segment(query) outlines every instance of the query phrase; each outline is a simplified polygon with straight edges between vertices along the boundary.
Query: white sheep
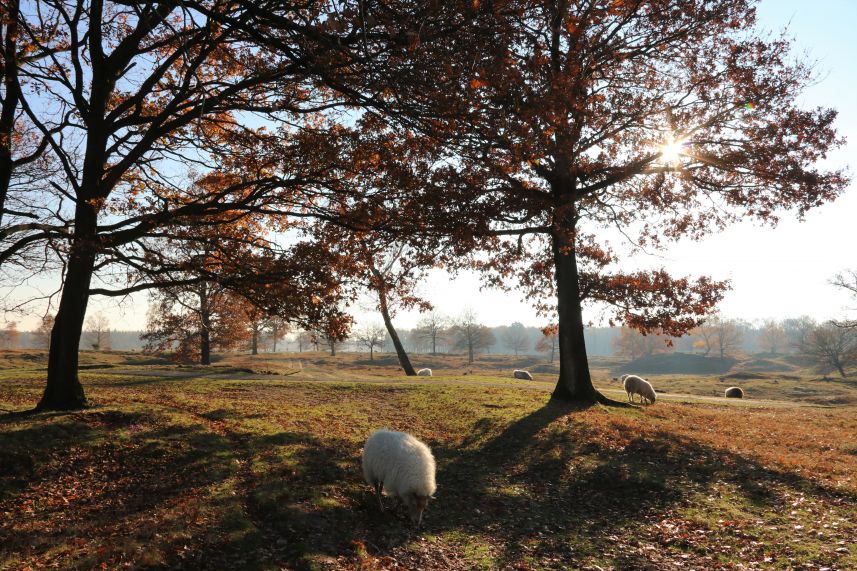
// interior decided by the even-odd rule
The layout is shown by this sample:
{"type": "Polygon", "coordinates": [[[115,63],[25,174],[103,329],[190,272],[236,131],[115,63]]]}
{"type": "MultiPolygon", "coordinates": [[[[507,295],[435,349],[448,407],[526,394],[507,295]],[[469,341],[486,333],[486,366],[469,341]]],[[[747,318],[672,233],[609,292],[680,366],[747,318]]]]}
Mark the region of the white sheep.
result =
{"type": "Polygon", "coordinates": [[[392,431],[382,428],[371,434],[364,447],[362,458],[362,467],[365,481],[374,487],[381,511],[384,510],[381,495],[385,485],[389,495],[400,500],[406,505],[411,519],[416,525],[420,525],[424,509],[436,490],[435,475],[435,460],[429,447],[410,434],[392,431]]]}
{"type": "Polygon", "coordinates": [[[644,379],[636,375],[623,375],[623,385],[629,399],[629,401],[633,401],[632,395],[640,395],[641,403],[652,404],[656,401],[656,394],[652,385],[644,379]]]}
{"type": "Polygon", "coordinates": [[[417,376],[429,376],[429,377],[433,376],[432,370],[429,368],[423,368],[421,369],[416,372],[417,376]]]}
{"type": "Polygon", "coordinates": [[[726,389],[724,394],[725,398],[744,398],[744,391],[739,387],[730,387],[726,389]]]}
{"type": "Polygon", "coordinates": [[[517,379],[528,380],[533,380],[532,375],[528,371],[524,370],[514,370],[513,374],[513,378],[517,379]]]}

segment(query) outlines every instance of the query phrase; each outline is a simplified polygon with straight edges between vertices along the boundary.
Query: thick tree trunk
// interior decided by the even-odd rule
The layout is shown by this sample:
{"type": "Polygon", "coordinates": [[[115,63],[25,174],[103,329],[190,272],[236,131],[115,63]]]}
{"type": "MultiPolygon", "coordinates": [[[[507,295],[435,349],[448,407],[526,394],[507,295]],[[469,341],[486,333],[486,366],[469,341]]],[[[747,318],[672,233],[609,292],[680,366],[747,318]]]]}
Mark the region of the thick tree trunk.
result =
{"type": "Polygon", "coordinates": [[[78,376],[79,347],[89,296],[89,291],[96,255],[95,243],[96,237],[96,213],[92,204],[79,200],[75,214],[75,234],[69,254],[63,289],[51,334],[46,388],[36,410],[71,410],[83,408],[88,404],[78,376]]]}
{"type": "Polygon", "coordinates": [[[258,355],[258,328],[254,327],[252,332],[251,345],[251,355],[258,355]]]}
{"type": "Polygon", "coordinates": [[[559,400],[592,403],[601,400],[601,396],[592,385],[585,345],[582,312],[579,287],[579,278],[573,241],[573,237],[554,234],[553,239],[553,251],[556,275],[558,319],[558,339],[560,372],[557,384],[551,398],[559,400]]]}
{"type": "Polygon", "coordinates": [[[336,346],[335,341],[331,340],[332,341],[329,341],[330,352],[331,356],[336,356],[336,346]]]}
{"type": "Polygon", "coordinates": [[[374,359],[374,357],[373,346],[370,346],[370,361],[373,361],[374,359]]]}
{"type": "Polygon", "coordinates": [[[398,359],[402,368],[407,376],[415,376],[416,372],[407,354],[392,322],[384,289],[384,287],[378,288],[379,306],[385,326],[390,336],[397,354],[398,359]]]}

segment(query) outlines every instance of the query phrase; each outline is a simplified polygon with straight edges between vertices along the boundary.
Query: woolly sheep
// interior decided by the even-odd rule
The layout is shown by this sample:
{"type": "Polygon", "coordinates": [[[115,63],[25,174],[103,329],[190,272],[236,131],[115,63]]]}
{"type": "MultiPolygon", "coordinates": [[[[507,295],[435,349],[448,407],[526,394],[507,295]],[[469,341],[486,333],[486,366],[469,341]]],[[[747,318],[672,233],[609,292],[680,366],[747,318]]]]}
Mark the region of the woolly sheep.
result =
{"type": "Polygon", "coordinates": [[[410,434],[392,431],[382,428],[371,434],[365,444],[362,457],[362,467],[365,481],[374,487],[381,511],[383,511],[381,495],[385,485],[389,495],[402,501],[407,507],[411,520],[419,527],[424,509],[436,490],[435,477],[435,460],[429,447],[410,434]]]}
{"type": "Polygon", "coordinates": [[[429,377],[433,376],[432,371],[430,368],[423,368],[419,370],[415,373],[419,376],[429,376],[429,377]]]}
{"type": "Polygon", "coordinates": [[[623,382],[624,388],[628,396],[629,400],[633,402],[633,395],[639,395],[642,403],[653,404],[656,400],[656,394],[654,389],[650,383],[641,377],[634,375],[623,375],[623,382]]]}
{"type": "Polygon", "coordinates": [[[528,380],[533,380],[532,375],[528,371],[524,370],[514,370],[513,374],[513,378],[517,379],[528,380]]]}
{"type": "Polygon", "coordinates": [[[725,390],[725,398],[739,398],[739,399],[744,397],[744,391],[739,387],[730,387],[725,390]]]}

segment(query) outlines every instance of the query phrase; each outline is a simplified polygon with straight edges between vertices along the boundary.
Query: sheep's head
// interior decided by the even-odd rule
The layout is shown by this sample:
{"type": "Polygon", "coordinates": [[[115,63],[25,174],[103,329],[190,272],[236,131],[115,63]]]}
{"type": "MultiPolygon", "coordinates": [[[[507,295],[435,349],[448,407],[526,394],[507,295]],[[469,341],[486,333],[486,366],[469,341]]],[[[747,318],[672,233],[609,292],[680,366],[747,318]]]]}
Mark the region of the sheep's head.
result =
{"type": "Polygon", "coordinates": [[[419,526],[421,523],[422,515],[430,498],[427,496],[423,496],[416,494],[406,494],[404,498],[404,502],[408,510],[410,518],[415,525],[419,526]]]}

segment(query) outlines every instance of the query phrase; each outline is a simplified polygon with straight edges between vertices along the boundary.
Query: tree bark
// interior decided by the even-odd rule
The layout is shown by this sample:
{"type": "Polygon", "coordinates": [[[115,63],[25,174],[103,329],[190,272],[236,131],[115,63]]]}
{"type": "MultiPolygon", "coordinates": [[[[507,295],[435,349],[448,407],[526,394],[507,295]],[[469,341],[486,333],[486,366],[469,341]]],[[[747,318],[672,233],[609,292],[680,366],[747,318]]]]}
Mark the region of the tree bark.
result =
{"type": "Polygon", "coordinates": [[[330,352],[331,356],[336,356],[336,350],[335,343],[334,339],[329,341],[330,352]]]}
{"type": "Polygon", "coordinates": [[[592,384],[586,352],[579,284],[579,277],[575,251],[573,233],[566,234],[554,232],[552,243],[556,276],[558,320],[558,339],[560,372],[557,384],[551,398],[556,400],[595,403],[602,399],[592,384]]]}
{"type": "Polygon", "coordinates": [[[208,289],[207,285],[204,281],[200,287],[199,293],[200,299],[200,316],[201,324],[200,331],[200,363],[203,365],[211,365],[211,341],[210,337],[211,325],[211,319],[208,301],[208,289]]]}
{"type": "Polygon", "coordinates": [[[397,354],[398,359],[402,368],[407,376],[416,376],[416,371],[411,363],[402,343],[392,322],[387,302],[385,289],[382,287],[378,287],[379,306],[385,326],[390,336],[397,354]]]}
{"type": "Polygon", "coordinates": [[[258,339],[259,331],[257,326],[253,325],[252,335],[251,342],[251,355],[258,355],[258,339]]]}
{"type": "Polygon", "coordinates": [[[46,388],[40,401],[37,405],[36,410],[73,410],[86,407],[87,401],[78,374],[79,348],[89,296],[89,289],[96,256],[96,214],[94,206],[89,201],[78,201],[75,212],[75,234],[70,251],[63,289],[51,334],[46,388]]]}
{"type": "Polygon", "coordinates": [[[12,146],[14,134],[16,112],[18,108],[20,93],[18,80],[17,45],[18,32],[17,27],[17,20],[19,12],[19,0],[13,0],[8,3],[6,17],[8,21],[5,23],[3,53],[3,81],[5,90],[2,108],[0,112],[0,224],[2,224],[8,191],[14,166],[12,146]]]}

